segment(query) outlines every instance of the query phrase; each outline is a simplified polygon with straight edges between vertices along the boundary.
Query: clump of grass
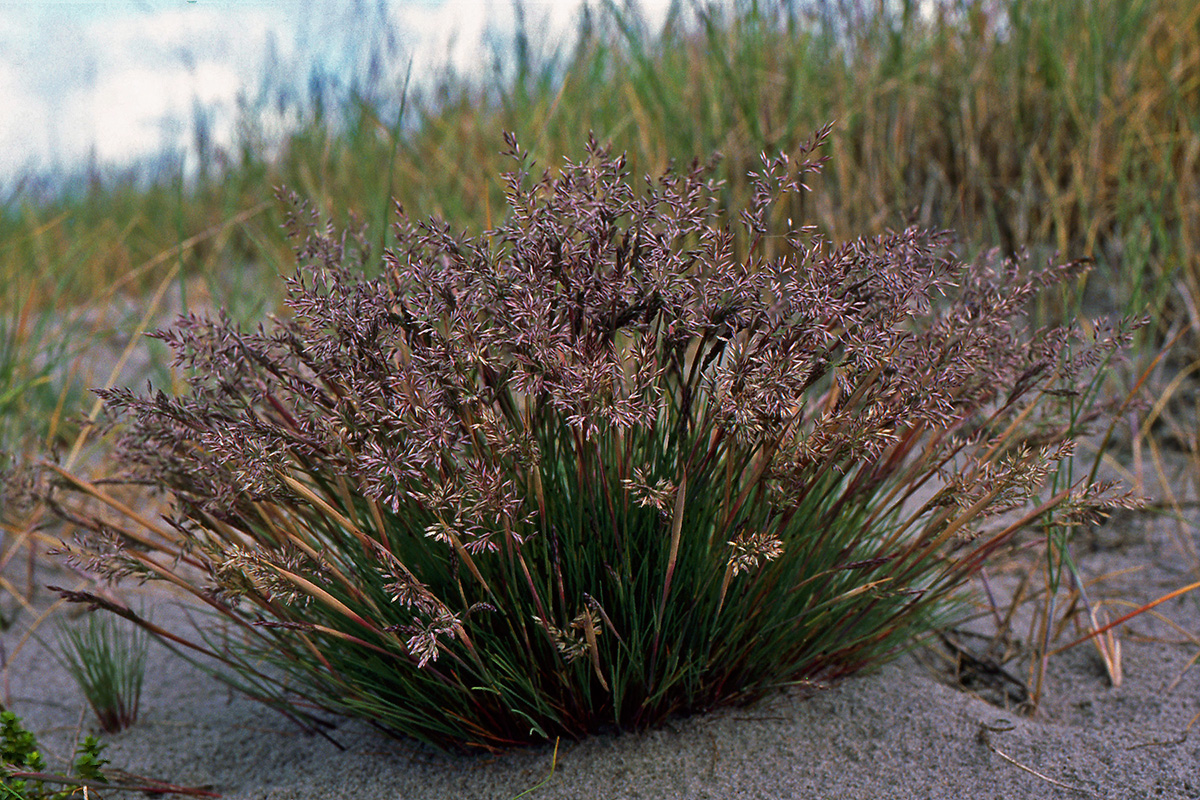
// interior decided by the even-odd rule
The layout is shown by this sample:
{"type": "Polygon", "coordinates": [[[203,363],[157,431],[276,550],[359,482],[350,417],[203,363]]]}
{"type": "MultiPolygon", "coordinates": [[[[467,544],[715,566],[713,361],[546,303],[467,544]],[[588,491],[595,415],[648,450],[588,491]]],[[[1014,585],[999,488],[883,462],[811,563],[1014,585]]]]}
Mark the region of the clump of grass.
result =
{"type": "Polygon", "coordinates": [[[1029,329],[1022,312],[1041,290],[1078,275],[1079,263],[1027,272],[1016,262],[955,260],[947,235],[913,229],[835,246],[811,229],[781,226],[780,199],[797,193],[822,162],[811,151],[829,134],[826,128],[795,158],[764,159],[736,230],[723,222],[710,165],[668,172],[635,192],[624,160],[590,141],[587,157],[530,183],[530,160],[509,136],[508,220],[473,238],[436,219],[417,225],[401,213],[380,277],[363,277],[369,247],[317,225],[317,215],[294,203],[289,219],[303,267],[288,282],[288,315],[250,332],[224,318],[185,317],[160,334],[190,378],[190,395],[102,393],[126,419],[117,454],[132,476],[169,492],[176,510],[165,524],[142,518],[81,477],[59,471],[68,483],[127,515],[124,526],[65,509],[83,529],[73,554],[102,576],[167,580],[203,601],[238,634],[223,639],[213,625],[191,640],[87,592],[64,596],[104,607],[225,663],[227,680],[301,719],[314,707],[356,716],[440,747],[496,749],[616,728],[645,729],[676,715],[752,700],[780,687],[836,680],[889,660],[953,613],[962,584],[1026,523],[1073,523],[1114,499],[1106,486],[1082,482],[1039,497],[1046,473],[1070,455],[1075,416],[1064,403],[1127,334],[1098,321],[1087,338],[1074,329],[1029,329]]]}
{"type": "Polygon", "coordinates": [[[81,630],[65,625],[59,627],[59,650],[66,666],[85,696],[104,732],[115,733],[133,725],[137,719],[149,640],[144,630],[136,627],[131,631],[123,630],[111,615],[89,614],[86,628],[81,630]]]}

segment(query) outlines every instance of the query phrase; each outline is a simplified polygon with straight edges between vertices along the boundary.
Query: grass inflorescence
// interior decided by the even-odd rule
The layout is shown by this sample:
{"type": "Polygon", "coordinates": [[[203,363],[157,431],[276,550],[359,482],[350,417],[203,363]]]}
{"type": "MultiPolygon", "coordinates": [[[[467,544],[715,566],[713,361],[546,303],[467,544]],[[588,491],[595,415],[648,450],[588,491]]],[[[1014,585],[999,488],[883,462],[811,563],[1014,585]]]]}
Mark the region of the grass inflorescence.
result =
{"type": "MultiPolygon", "coordinates": [[[[830,135],[827,127],[793,155],[762,159],[745,207],[724,210],[710,164],[668,171],[635,190],[626,159],[590,140],[585,158],[530,180],[531,158],[508,136],[504,223],[471,236],[436,218],[417,224],[401,211],[381,270],[367,270],[368,242],[335,233],[293,197],[288,201],[300,268],[287,282],[287,313],[256,329],[192,313],[156,336],[170,344],[191,388],[183,394],[104,391],[109,407],[123,413],[116,454],[134,479],[167,490],[175,508],[166,524],[130,516],[123,525],[78,513],[75,557],[101,575],[166,580],[204,602],[237,632],[222,640],[211,626],[187,644],[225,663],[227,680],[300,718],[311,706],[368,719],[389,731],[444,747],[498,749],[606,728],[643,729],[679,714],[753,700],[778,687],[832,681],[882,663],[946,620],[965,582],[1027,523],[1073,525],[1119,499],[1105,485],[1081,482],[1039,495],[1083,420],[1069,402],[1128,335],[1126,327],[1032,328],[1025,314],[1038,293],[1079,275],[1077,262],[1035,270],[995,255],[967,265],[953,257],[946,234],[915,229],[838,244],[780,217],[824,161],[812,152],[830,135]]],[[[131,611],[88,593],[67,592],[69,599],[96,604],[164,633],[131,611]]],[[[106,490],[61,470],[65,482],[103,502],[106,490]]]]}

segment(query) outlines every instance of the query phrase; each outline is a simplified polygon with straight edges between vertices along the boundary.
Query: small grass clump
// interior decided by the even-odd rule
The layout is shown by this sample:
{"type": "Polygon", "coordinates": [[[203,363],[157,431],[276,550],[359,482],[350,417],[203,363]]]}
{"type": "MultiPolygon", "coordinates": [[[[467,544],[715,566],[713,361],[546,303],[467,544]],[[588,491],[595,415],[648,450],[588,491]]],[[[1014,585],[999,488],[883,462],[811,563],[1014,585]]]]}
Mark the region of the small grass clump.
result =
{"type": "Polygon", "coordinates": [[[302,267],[288,282],[287,314],[251,332],[227,319],[187,315],[161,333],[190,382],[190,394],[105,391],[105,401],[124,415],[116,452],[132,478],[167,491],[175,509],[166,523],[139,517],[96,484],[62,471],[66,482],[126,515],[127,524],[69,510],[83,527],[73,554],[101,575],[166,580],[209,605],[218,621],[190,639],[90,593],[66,592],[224,662],[227,680],[300,719],[315,708],[355,716],[439,747],[492,750],[615,728],[644,730],[677,715],[752,700],[780,687],[835,680],[885,662],[951,615],[964,582],[1029,522],[1067,525],[1116,500],[1106,486],[1079,483],[1039,497],[1044,477],[1069,453],[1082,414],[1070,405],[1099,363],[1128,337],[1120,327],[1030,330],[1022,313],[1041,290],[1078,275],[1078,263],[1029,272],[1011,261],[959,262],[944,235],[914,229],[835,246],[811,229],[782,224],[780,198],[804,190],[826,128],[794,158],[763,159],[750,201],[725,224],[710,166],[695,164],[633,188],[625,161],[591,141],[585,158],[530,182],[528,156],[508,136],[507,221],[473,238],[438,220],[415,225],[401,212],[381,273],[368,279],[369,246],[317,225],[317,216],[294,201],[289,219],[302,267]]]}
{"type": "Polygon", "coordinates": [[[116,733],[132,725],[137,719],[149,639],[142,628],[136,628],[131,632],[122,631],[111,616],[92,613],[85,630],[62,625],[59,634],[60,652],[68,669],[91,706],[103,731],[107,733],[116,733]]]}

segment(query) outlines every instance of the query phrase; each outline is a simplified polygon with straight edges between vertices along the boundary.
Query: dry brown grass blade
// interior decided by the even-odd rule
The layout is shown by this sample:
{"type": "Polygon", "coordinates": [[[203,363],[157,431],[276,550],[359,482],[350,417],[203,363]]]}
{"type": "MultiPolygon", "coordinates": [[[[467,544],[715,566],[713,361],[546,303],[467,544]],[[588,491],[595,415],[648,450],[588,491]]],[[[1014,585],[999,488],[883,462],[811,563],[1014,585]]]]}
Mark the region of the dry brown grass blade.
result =
{"type": "Polygon", "coordinates": [[[659,616],[660,620],[666,605],[673,576],[677,561],[686,499],[688,478],[686,466],[682,471],[676,494],[676,500],[671,523],[671,534],[667,567],[659,607],[659,616]]]}
{"type": "Polygon", "coordinates": [[[171,259],[178,256],[203,242],[220,234],[230,227],[248,221],[272,206],[274,201],[268,200],[259,203],[246,210],[241,212],[181,241],[175,245],[165,249],[136,267],[131,269],[120,278],[112,283],[105,297],[110,300],[120,288],[171,259]]]}
{"type": "MultiPolygon", "coordinates": [[[[1184,520],[1187,519],[1183,510],[1184,504],[1179,498],[1172,486],[1174,482],[1169,479],[1161,450],[1157,442],[1149,439],[1149,447],[1156,474],[1165,496],[1166,502],[1178,524],[1174,530],[1174,538],[1182,553],[1190,559],[1193,570],[1200,570],[1200,552],[1193,537],[1186,535],[1184,520]]],[[[1200,477],[1200,465],[1196,465],[1197,471],[1196,475],[1200,477]]]]}
{"type": "Polygon", "coordinates": [[[335,597],[302,576],[271,563],[267,563],[268,567],[275,570],[279,575],[309,595],[323,603],[328,607],[375,634],[382,633],[378,627],[355,612],[335,597]]]}
{"type": "Polygon", "coordinates": [[[1092,638],[1098,636],[1159,605],[1196,589],[1200,588],[1200,581],[1187,585],[1166,594],[1149,603],[1144,604],[1133,611],[1091,631],[1091,632],[1067,645],[1052,650],[1047,653],[1048,657],[1058,654],[1092,638]]]}
{"type": "MultiPolygon", "coordinates": [[[[14,779],[40,781],[67,786],[73,786],[83,790],[83,797],[87,800],[89,790],[101,790],[105,792],[117,791],[140,792],[153,795],[170,794],[194,797],[221,798],[221,794],[201,788],[184,787],[119,771],[105,770],[107,776],[120,778],[119,782],[94,782],[53,774],[37,772],[8,772],[6,776],[14,779]]],[[[94,795],[99,800],[100,794],[94,795]]]]}
{"type": "Polygon", "coordinates": [[[284,474],[280,476],[286,485],[306,500],[318,508],[322,513],[327,515],[342,527],[349,531],[366,546],[366,542],[370,541],[357,525],[334,508],[326,501],[302,483],[291,476],[284,474]]]}
{"type": "MultiPolygon", "coordinates": [[[[219,234],[231,226],[244,222],[270,207],[271,202],[263,202],[186,239],[174,246],[165,250],[112,283],[107,290],[106,299],[110,300],[122,285],[174,257],[219,234]]],[[[159,310],[166,292],[180,272],[180,264],[176,263],[158,284],[137,326],[138,331],[146,330],[159,310]]],[[[103,387],[112,388],[139,343],[138,337],[131,337],[130,341],[122,352],[103,387]]],[[[88,437],[90,426],[85,424],[77,437],[64,463],[66,469],[71,469],[79,455],[88,437]]],[[[88,423],[94,423],[103,405],[103,400],[97,398],[87,416],[88,423]]]]}
{"type": "Polygon", "coordinates": [[[990,732],[1006,732],[1012,728],[999,728],[981,724],[978,739],[983,744],[993,752],[1007,762],[1028,773],[1050,784],[1060,788],[1094,797],[1099,797],[1089,790],[1067,784],[1050,777],[1020,762],[1003,752],[992,743],[990,737],[990,732]]]}
{"type": "MultiPolygon", "coordinates": [[[[180,271],[177,263],[160,282],[136,328],[140,331],[145,330],[158,312],[167,290],[180,271]]],[[[87,424],[82,427],[64,463],[65,469],[71,469],[83,448],[92,427],[99,415],[104,403],[103,398],[96,398],[87,416],[87,424]]],[[[137,337],[132,337],[113,367],[103,388],[108,389],[114,385],[135,349],[140,342],[137,337]]]]}
{"type": "MultiPolygon", "coordinates": [[[[1112,686],[1118,689],[1123,683],[1123,672],[1120,641],[1117,636],[1115,627],[1104,631],[1102,635],[1095,636],[1093,640],[1104,664],[1112,686]]],[[[1108,620],[1107,612],[1101,607],[1103,601],[1099,601],[1089,612],[1092,630],[1099,631],[1108,620]]]]}
{"type": "Polygon", "coordinates": [[[590,658],[594,672],[605,691],[611,691],[602,671],[600,657],[595,628],[589,610],[585,609],[582,615],[583,630],[588,647],[590,658]]]}
{"type": "MultiPolygon", "coordinates": [[[[1121,422],[1140,392],[1142,388],[1165,357],[1183,336],[1186,330],[1180,330],[1163,346],[1139,376],[1127,393],[1119,409],[1115,412],[1098,448],[1099,452],[1107,455],[1111,441],[1117,426],[1121,422]]],[[[1136,487],[1139,494],[1144,496],[1145,492],[1141,465],[1140,446],[1149,429],[1143,424],[1133,438],[1135,465],[1136,487]]],[[[1101,462],[1096,458],[1089,474],[1089,482],[1094,482],[1101,462]]]]}
{"type": "Polygon", "coordinates": [[[13,584],[3,577],[0,577],[0,587],[14,597],[24,610],[32,614],[35,613],[35,609],[30,603],[27,597],[16,588],[13,584]]]}
{"type": "MultiPolygon", "coordinates": [[[[17,656],[34,635],[36,630],[55,611],[67,601],[60,599],[53,603],[27,627],[24,634],[19,640],[11,652],[5,652],[3,665],[4,685],[4,707],[11,707],[11,698],[9,694],[8,669],[10,661],[17,656]]],[[[85,580],[76,585],[78,589],[87,584],[85,580]]]]}
{"type": "MultiPolygon", "coordinates": [[[[170,538],[166,530],[125,504],[108,494],[92,483],[61,466],[52,462],[44,461],[44,465],[84,493],[92,497],[165,540],[170,538]]],[[[124,530],[121,533],[138,542],[159,552],[163,549],[162,544],[132,531],[124,530]]]]}
{"type": "Polygon", "coordinates": [[[1180,672],[1167,686],[1165,690],[1168,693],[1174,690],[1184,678],[1186,674],[1196,663],[1200,662],[1200,652],[1197,652],[1184,666],[1180,672]]]}

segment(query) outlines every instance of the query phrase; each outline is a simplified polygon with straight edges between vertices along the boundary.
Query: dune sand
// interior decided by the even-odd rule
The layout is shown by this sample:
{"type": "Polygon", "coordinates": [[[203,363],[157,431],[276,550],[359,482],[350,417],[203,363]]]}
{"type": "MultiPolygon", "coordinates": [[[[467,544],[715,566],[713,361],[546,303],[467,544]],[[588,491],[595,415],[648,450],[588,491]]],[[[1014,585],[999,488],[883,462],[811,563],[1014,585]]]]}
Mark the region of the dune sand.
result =
{"type": "MultiPolygon", "coordinates": [[[[796,691],[782,692],[755,705],[683,719],[651,733],[601,735],[576,743],[548,746],[496,756],[450,756],[386,737],[364,723],[343,720],[330,734],[344,750],[324,738],[304,733],[280,715],[240,696],[152,643],[140,720],[130,731],[103,737],[113,767],[180,785],[207,788],[233,800],[311,798],[370,800],[470,798],[862,798],[1200,798],[1200,668],[1188,668],[1200,644],[1146,613],[1121,628],[1124,682],[1114,688],[1090,642],[1052,658],[1042,704],[1033,717],[985,701],[984,694],[1001,703],[1000,694],[978,681],[976,694],[940,680],[931,648],[902,658],[878,671],[805,696],[796,691]]],[[[1143,603],[1193,581],[1180,532],[1163,523],[1126,515],[1079,544],[1077,555],[1084,576],[1095,577],[1132,566],[1140,569],[1093,585],[1090,595],[1143,603]]],[[[51,756],[67,757],[77,736],[96,725],[71,677],[32,639],[6,662],[6,702],[39,736],[51,756]]],[[[1200,598],[1193,592],[1154,609],[1195,636],[1200,627],[1200,598]]],[[[181,621],[182,613],[159,592],[132,601],[151,603],[156,622],[181,621]]],[[[6,656],[16,651],[24,626],[19,622],[0,636],[6,656]]],[[[1005,667],[1015,679],[1028,676],[1020,661],[1005,667]]],[[[1006,577],[993,580],[993,591],[1002,591],[1006,577]]],[[[52,641],[49,625],[37,634],[52,641]]]]}

